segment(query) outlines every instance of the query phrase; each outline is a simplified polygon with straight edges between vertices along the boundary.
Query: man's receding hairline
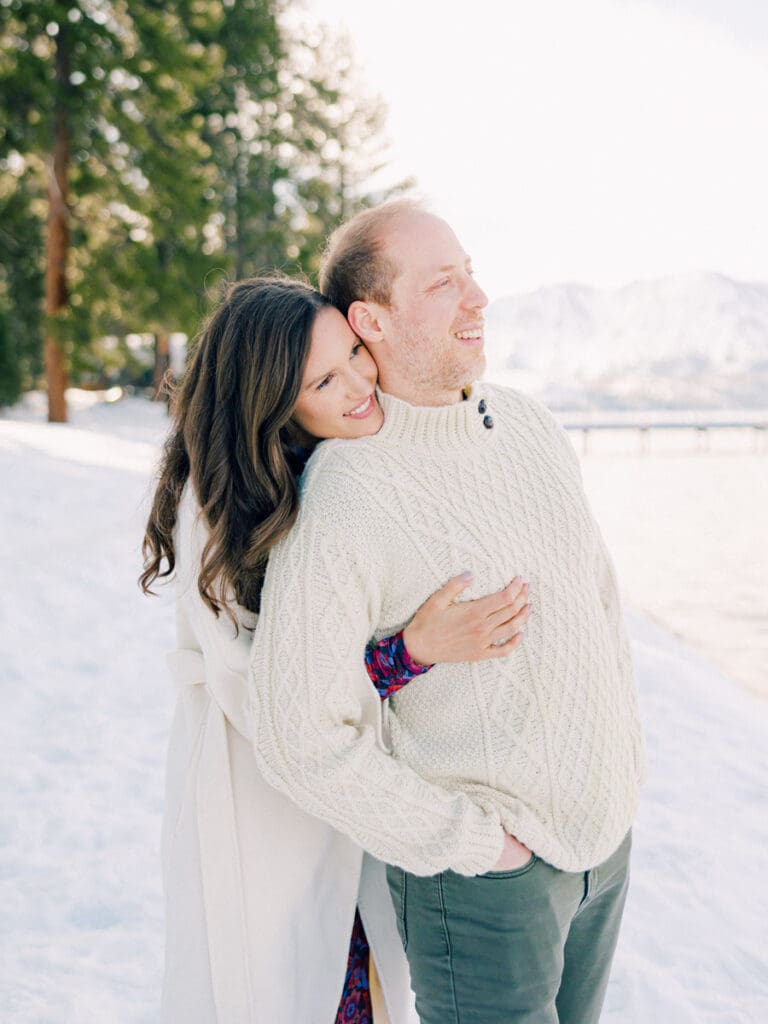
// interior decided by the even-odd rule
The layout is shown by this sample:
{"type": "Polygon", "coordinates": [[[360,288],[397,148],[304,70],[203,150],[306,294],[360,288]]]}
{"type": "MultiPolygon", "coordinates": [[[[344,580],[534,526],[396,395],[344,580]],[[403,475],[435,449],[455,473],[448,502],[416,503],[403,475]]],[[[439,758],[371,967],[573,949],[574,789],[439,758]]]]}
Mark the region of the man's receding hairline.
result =
{"type": "MultiPolygon", "coordinates": [[[[453,232],[452,228],[444,218],[419,205],[412,208],[406,208],[395,211],[380,226],[376,234],[371,236],[372,245],[380,258],[385,259],[390,263],[393,273],[390,283],[390,290],[398,278],[402,276],[406,269],[405,265],[399,263],[391,249],[386,244],[387,240],[385,235],[392,234],[398,222],[402,220],[413,220],[421,216],[442,223],[453,232]]],[[[472,257],[461,247],[464,257],[464,264],[472,262],[472,257]]],[[[436,272],[448,268],[434,268],[436,272]]],[[[390,292],[389,301],[391,302],[392,297],[390,292]]]]}
{"type": "Polygon", "coordinates": [[[321,290],[332,297],[332,301],[345,315],[353,301],[373,301],[389,305],[392,285],[403,273],[407,264],[403,253],[395,252],[395,241],[401,224],[407,225],[412,218],[422,215],[439,220],[421,199],[402,197],[360,212],[336,228],[329,238],[324,251],[318,276],[321,290]]]}
{"type": "Polygon", "coordinates": [[[433,220],[442,221],[440,217],[428,210],[420,206],[393,210],[379,225],[373,237],[374,244],[383,245],[385,241],[385,236],[390,235],[395,231],[398,224],[423,218],[428,218],[433,220]]]}
{"type": "Polygon", "coordinates": [[[414,202],[414,206],[393,210],[389,216],[379,224],[377,230],[371,236],[371,243],[374,250],[381,258],[389,262],[393,271],[390,287],[394,284],[395,280],[403,274],[405,267],[397,260],[388,243],[395,231],[399,223],[411,221],[424,217],[446,223],[442,218],[428,210],[421,204],[414,202]]]}

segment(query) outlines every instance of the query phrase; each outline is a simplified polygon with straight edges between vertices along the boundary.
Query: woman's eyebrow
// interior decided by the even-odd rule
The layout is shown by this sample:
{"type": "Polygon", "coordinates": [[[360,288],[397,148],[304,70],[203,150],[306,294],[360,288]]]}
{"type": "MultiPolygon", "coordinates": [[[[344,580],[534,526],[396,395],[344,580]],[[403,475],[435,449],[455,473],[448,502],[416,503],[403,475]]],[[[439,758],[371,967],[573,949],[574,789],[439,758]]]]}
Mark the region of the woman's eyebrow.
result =
{"type": "Polygon", "coordinates": [[[310,388],[322,380],[326,378],[329,374],[333,372],[334,368],[333,367],[321,373],[310,381],[304,386],[305,390],[310,388]]]}

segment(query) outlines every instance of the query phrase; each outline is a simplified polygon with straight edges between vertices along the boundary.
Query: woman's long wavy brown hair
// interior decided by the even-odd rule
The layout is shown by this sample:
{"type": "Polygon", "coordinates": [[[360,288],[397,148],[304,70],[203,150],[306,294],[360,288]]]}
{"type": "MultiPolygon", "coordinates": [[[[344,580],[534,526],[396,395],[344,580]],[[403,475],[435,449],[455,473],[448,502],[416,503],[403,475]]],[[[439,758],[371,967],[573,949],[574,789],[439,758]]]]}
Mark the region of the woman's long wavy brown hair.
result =
{"type": "Polygon", "coordinates": [[[223,610],[235,620],[230,604],[232,598],[250,611],[258,611],[269,549],[291,529],[298,511],[297,475],[301,466],[292,450],[295,445],[291,422],[309,350],[312,326],[319,311],[331,303],[303,282],[277,277],[246,279],[232,284],[203,327],[181,383],[172,396],[173,425],[163,453],[157,486],[143,542],[144,570],[138,581],[146,594],[156,580],[172,575],[176,562],[173,534],[180,498],[188,477],[191,481],[210,532],[202,557],[197,586],[203,601],[217,615],[223,610]]]}

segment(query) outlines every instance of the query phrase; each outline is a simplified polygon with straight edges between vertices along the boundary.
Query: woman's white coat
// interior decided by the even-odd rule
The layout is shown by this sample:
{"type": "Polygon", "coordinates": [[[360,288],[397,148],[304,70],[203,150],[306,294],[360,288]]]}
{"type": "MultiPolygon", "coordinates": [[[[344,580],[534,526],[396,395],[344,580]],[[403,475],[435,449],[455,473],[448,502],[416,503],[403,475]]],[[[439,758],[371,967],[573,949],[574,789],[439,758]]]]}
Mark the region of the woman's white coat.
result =
{"type": "Polygon", "coordinates": [[[382,866],[342,834],[299,809],[262,779],[256,768],[249,739],[246,685],[253,616],[239,608],[239,636],[227,615],[214,616],[198,595],[197,574],[207,533],[189,482],[180,503],[175,536],[177,559],[177,648],[170,659],[178,692],[169,748],[163,838],[163,870],[166,899],[166,955],[162,1018],[165,1024],[333,1024],[342,988],[355,907],[359,905],[386,1001],[390,1024],[405,1024],[412,1006],[406,962],[398,936],[382,866]]]}

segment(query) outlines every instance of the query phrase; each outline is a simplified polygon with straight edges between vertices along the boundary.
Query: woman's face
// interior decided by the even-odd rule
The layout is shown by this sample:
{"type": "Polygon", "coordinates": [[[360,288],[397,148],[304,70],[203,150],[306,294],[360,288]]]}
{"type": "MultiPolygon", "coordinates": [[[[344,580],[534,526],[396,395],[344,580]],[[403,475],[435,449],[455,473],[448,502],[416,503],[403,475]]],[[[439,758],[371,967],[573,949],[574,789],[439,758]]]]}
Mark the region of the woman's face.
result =
{"type": "Polygon", "coordinates": [[[376,364],[366,348],[352,331],[345,317],[334,307],[325,307],[317,315],[312,329],[309,354],[302,381],[301,391],[293,413],[293,421],[312,438],[353,438],[377,433],[383,422],[383,414],[374,394],[377,377],[376,364]]]}

